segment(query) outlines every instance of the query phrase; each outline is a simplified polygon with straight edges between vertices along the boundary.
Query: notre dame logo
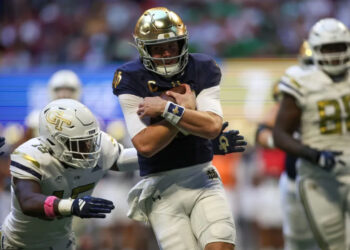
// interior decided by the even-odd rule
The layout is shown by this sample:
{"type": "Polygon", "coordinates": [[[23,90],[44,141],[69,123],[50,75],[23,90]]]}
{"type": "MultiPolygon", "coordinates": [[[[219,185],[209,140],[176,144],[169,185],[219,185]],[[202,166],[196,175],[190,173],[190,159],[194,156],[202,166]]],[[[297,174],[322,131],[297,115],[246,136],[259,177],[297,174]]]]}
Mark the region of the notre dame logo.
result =
{"type": "Polygon", "coordinates": [[[209,171],[208,169],[206,173],[208,177],[208,178],[212,180],[215,179],[219,178],[219,177],[217,173],[214,169],[209,169],[209,171]]]}
{"type": "Polygon", "coordinates": [[[157,86],[155,81],[151,80],[150,79],[147,83],[147,85],[150,91],[151,92],[153,93],[158,91],[158,86],[157,86]]]}
{"type": "Polygon", "coordinates": [[[120,71],[116,71],[114,75],[113,81],[113,85],[115,89],[119,84],[122,78],[122,72],[120,71]]]}
{"type": "Polygon", "coordinates": [[[52,111],[48,111],[46,114],[46,119],[48,123],[55,125],[55,129],[61,131],[62,131],[62,126],[64,123],[68,126],[69,126],[73,123],[71,121],[63,117],[64,113],[63,111],[58,110],[54,110],[52,111]]]}
{"type": "Polygon", "coordinates": [[[176,115],[178,115],[180,111],[179,112],[179,107],[177,106],[175,106],[175,108],[171,110],[172,113],[176,115]]]}

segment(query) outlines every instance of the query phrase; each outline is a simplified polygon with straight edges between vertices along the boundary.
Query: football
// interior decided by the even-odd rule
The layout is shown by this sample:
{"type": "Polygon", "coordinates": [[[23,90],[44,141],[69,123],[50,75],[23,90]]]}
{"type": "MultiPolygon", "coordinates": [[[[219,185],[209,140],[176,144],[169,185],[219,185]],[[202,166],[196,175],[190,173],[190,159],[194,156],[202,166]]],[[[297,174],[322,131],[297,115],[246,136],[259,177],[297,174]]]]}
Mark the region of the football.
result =
{"type": "Polygon", "coordinates": [[[161,98],[175,103],[176,102],[174,98],[166,94],[167,91],[172,91],[180,94],[184,94],[186,91],[185,84],[182,84],[166,91],[162,92],[160,96],[161,98]]]}

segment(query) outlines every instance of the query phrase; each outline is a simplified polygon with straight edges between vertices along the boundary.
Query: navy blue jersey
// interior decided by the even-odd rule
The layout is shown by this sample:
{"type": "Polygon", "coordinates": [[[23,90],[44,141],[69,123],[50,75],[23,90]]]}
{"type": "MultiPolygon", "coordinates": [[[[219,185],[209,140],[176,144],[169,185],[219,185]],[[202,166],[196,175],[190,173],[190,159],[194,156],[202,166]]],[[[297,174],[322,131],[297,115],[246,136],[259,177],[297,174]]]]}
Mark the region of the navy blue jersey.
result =
{"type": "Polygon", "coordinates": [[[297,157],[294,156],[290,154],[286,154],[285,167],[286,172],[288,177],[292,180],[296,180],[296,176],[297,174],[296,169],[296,165],[297,157]]]}
{"type": "MultiPolygon", "coordinates": [[[[118,68],[115,74],[113,82],[113,93],[118,96],[124,94],[130,94],[145,98],[143,97],[159,96],[162,92],[170,89],[183,83],[189,84],[197,96],[203,89],[219,85],[221,78],[221,71],[212,58],[203,54],[190,54],[188,63],[183,73],[168,79],[145,69],[144,66],[140,60],[135,60],[127,63],[118,68]]],[[[180,168],[188,167],[193,165],[211,161],[213,156],[213,153],[211,141],[194,135],[185,136],[179,133],[177,137],[167,146],[162,150],[150,158],[146,158],[139,154],[138,157],[140,168],[140,175],[142,176],[163,171],[180,168]]],[[[160,120],[158,119],[153,119],[151,124],[160,120]]]]}

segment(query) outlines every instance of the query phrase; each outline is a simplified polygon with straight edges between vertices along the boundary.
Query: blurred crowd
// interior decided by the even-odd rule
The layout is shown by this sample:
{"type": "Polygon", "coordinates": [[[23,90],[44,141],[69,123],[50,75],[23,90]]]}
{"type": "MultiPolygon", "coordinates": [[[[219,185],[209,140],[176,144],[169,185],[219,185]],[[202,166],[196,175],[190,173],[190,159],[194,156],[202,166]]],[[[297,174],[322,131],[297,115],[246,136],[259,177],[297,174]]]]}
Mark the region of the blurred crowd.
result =
{"type": "Polygon", "coordinates": [[[75,1],[63,0],[56,1],[36,0],[15,0],[9,1],[1,0],[0,5],[0,68],[9,67],[19,69],[27,68],[33,65],[42,65],[62,63],[82,63],[95,67],[111,62],[128,60],[137,56],[137,50],[129,43],[133,41],[132,32],[137,19],[145,9],[155,6],[164,6],[179,13],[188,28],[190,36],[190,51],[195,52],[200,51],[216,57],[234,57],[261,56],[265,57],[278,56],[288,56],[296,53],[302,38],[306,36],[309,29],[314,22],[323,17],[334,16],[350,26],[350,2],[345,0],[336,1],[330,0],[223,0],[214,1],[206,0],[159,1],[155,0],[79,0],[75,1]]]}

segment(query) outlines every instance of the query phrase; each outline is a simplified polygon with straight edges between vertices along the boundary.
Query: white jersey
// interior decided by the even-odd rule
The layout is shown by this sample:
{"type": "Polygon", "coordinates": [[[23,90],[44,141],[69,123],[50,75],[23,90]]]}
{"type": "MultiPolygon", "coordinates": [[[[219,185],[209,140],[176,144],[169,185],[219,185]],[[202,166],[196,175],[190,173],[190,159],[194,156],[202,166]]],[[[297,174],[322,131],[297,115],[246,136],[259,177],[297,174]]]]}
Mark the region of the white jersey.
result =
{"type": "MultiPolygon", "coordinates": [[[[34,138],[21,145],[11,156],[11,166],[10,168],[12,176],[21,179],[26,179],[35,181],[40,184],[42,193],[48,196],[53,195],[64,199],[82,197],[91,194],[96,184],[111,167],[118,158],[123,148],[117,141],[108,135],[102,132],[101,145],[101,154],[96,167],[87,169],[79,168],[73,168],[60,162],[50,154],[48,149],[42,143],[39,138],[34,138]]],[[[2,231],[9,242],[14,245],[20,247],[41,248],[49,246],[61,239],[67,238],[71,233],[71,227],[72,217],[57,218],[53,220],[38,218],[24,215],[21,210],[12,188],[12,211],[7,217],[2,227],[2,231]]]]}
{"type": "Polygon", "coordinates": [[[302,143],[316,149],[323,150],[329,150],[342,151],[344,155],[350,156],[350,149],[349,145],[350,137],[350,81],[349,77],[339,82],[335,82],[326,74],[315,67],[303,68],[299,66],[293,66],[288,68],[279,85],[279,89],[283,92],[291,95],[296,98],[297,103],[302,110],[301,123],[301,139],[302,143]]]}

